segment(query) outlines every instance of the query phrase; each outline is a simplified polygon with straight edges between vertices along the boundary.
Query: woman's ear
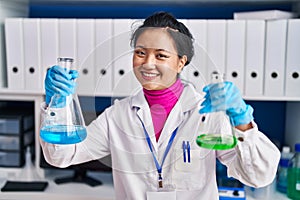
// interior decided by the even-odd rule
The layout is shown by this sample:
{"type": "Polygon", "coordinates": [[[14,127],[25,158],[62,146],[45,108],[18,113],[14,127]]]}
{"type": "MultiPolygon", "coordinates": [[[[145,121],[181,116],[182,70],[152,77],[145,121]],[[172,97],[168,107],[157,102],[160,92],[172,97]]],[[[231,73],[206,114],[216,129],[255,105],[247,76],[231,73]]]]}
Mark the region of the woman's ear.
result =
{"type": "Polygon", "coordinates": [[[187,57],[188,56],[184,55],[179,59],[179,64],[177,73],[180,73],[185,65],[187,61],[187,57]]]}

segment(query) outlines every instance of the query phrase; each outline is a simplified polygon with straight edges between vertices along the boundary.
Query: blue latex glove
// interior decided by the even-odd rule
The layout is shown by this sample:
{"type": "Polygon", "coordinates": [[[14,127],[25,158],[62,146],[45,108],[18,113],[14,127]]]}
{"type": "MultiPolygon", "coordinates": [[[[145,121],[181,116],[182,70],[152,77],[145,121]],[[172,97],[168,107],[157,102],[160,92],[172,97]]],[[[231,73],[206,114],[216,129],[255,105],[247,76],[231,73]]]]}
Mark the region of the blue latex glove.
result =
{"type": "Polygon", "coordinates": [[[239,90],[233,83],[229,82],[222,82],[220,83],[210,84],[204,87],[203,90],[206,93],[205,98],[201,105],[202,107],[199,112],[202,114],[205,113],[221,111],[225,111],[230,118],[231,124],[234,126],[250,123],[253,119],[253,108],[245,103],[245,102],[242,98],[239,90]]]}
{"type": "Polygon", "coordinates": [[[55,65],[48,70],[45,79],[46,103],[48,106],[50,102],[52,97],[52,96],[58,94],[60,98],[56,98],[54,103],[53,101],[52,104],[55,107],[65,107],[64,102],[66,102],[66,96],[70,96],[69,95],[74,93],[76,88],[76,82],[72,81],[78,77],[78,72],[75,70],[68,70],[59,66],[55,65]]]}

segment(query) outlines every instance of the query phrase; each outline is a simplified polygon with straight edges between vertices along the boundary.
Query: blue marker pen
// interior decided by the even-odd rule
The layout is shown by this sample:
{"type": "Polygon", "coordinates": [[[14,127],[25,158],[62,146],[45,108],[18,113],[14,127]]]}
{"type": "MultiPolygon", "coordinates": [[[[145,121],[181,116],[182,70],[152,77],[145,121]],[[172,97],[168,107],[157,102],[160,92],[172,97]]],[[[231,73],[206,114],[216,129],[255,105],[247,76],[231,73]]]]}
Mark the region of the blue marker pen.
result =
{"type": "Polygon", "coordinates": [[[188,140],[187,143],[187,147],[188,159],[188,163],[190,163],[190,144],[188,140]]]}
{"type": "Polygon", "coordinates": [[[183,158],[184,164],[186,161],[186,155],[185,150],[186,152],[186,145],[184,140],[182,144],[183,154],[183,158]]]}

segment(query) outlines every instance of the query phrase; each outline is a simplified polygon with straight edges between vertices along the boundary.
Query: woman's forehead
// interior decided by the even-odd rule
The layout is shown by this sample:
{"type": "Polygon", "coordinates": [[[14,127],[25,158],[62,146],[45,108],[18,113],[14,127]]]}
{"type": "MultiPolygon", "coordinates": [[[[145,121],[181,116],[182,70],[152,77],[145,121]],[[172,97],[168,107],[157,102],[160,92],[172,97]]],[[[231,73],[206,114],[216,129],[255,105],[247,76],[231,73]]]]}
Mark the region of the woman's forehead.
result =
{"type": "Polygon", "coordinates": [[[163,50],[176,53],[177,52],[175,46],[173,38],[170,35],[166,30],[166,28],[152,28],[150,29],[145,29],[142,34],[138,37],[136,44],[136,47],[140,47],[150,49],[154,49],[163,50]]]}

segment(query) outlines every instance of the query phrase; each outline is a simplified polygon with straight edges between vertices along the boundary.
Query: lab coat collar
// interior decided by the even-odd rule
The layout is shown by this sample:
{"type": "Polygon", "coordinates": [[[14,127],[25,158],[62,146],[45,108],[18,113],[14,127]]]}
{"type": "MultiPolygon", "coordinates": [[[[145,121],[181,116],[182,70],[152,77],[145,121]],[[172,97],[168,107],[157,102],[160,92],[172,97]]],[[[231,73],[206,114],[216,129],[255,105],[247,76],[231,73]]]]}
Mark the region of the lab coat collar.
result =
{"type": "MultiPolygon", "coordinates": [[[[203,96],[195,90],[195,89],[192,85],[188,83],[184,83],[184,89],[176,105],[175,106],[179,103],[182,111],[185,112],[195,109],[195,106],[199,106],[195,104],[195,103],[200,101],[203,96]]],[[[148,109],[149,111],[149,106],[142,90],[140,90],[137,94],[131,97],[131,107],[133,108],[135,107],[139,109],[148,109]]]]}
{"type": "Polygon", "coordinates": [[[160,137],[157,144],[156,140],[153,126],[151,116],[150,109],[146,99],[142,90],[135,95],[131,97],[131,105],[132,109],[137,108],[137,114],[146,126],[145,126],[155,150],[156,153],[158,148],[162,145],[166,145],[166,144],[170,137],[172,133],[183,122],[185,113],[191,110],[197,109],[199,105],[201,99],[201,95],[195,91],[194,87],[189,84],[185,84],[184,89],[178,101],[175,105],[170,114],[163,129],[160,137]]]}

